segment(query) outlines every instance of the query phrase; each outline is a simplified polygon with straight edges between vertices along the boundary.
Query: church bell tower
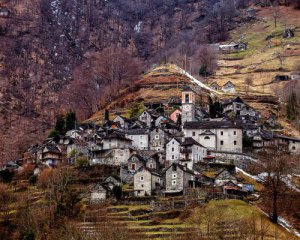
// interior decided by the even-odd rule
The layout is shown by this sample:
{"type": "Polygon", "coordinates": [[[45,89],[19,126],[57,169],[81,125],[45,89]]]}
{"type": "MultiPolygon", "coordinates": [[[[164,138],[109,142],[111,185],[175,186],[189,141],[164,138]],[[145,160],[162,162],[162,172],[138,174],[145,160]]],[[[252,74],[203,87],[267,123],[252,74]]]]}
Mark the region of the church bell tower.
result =
{"type": "Polygon", "coordinates": [[[181,118],[182,122],[182,126],[185,122],[187,122],[195,121],[195,92],[189,87],[185,87],[182,91],[182,114],[181,118]]]}

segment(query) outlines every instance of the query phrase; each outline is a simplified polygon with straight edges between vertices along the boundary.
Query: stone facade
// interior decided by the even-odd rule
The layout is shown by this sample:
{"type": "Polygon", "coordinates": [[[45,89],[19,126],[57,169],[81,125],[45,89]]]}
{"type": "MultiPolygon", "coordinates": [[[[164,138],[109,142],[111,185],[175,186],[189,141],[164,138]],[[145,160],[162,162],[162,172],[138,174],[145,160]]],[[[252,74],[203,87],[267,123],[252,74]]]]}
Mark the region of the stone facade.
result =
{"type": "Polygon", "coordinates": [[[152,125],[152,121],[153,121],[152,115],[147,111],[144,111],[139,117],[139,121],[143,122],[144,123],[149,127],[153,126],[152,125]]]}
{"type": "Polygon", "coordinates": [[[181,141],[179,139],[173,138],[166,144],[166,160],[171,162],[175,162],[179,160],[180,158],[180,147],[181,141]]]}
{"type": "Polygon", "coordinates": [[[172,164],[172,165],[168,167],[165,173],[165,187],[166,193],[173,193],[180,192],[185,193],[185,189],[189,187],[190,185],[195,179],[193,172],[178,164],[172,164]]]}
{"type": "Polygon", "coordinates": [[[134,149],[141,150],[148,150],[149,148],[149,135],[148,131],[141,129],[137,130],[135,130],[129,131],[127,132],[126,137],[132,140],[132,146],[134,149]]]}
{"type": "Polygon", "coordinates": [[[230,181],[235,184],[237,184],[237,178],[235,176],[228,172],[229,171],[225,169],[225,170],[222,171],[216,176],[215,181],[215,186],[222,186],[228,182],[230,181]]]}
{"type": "Polygon", "coordinates": [[[134,174],[134,191],[136,196],[151,196],[156,190],[160,190],[161,178],[159,174],[155,173],[150,170],[146,168],[142,167],[134,174]]]}
{"type": "Polygon", "coordinates": [[[144,158],[137,154],[133,154],[128,160],[128,170],[129,172],[133,172],[133,173],[135,172],[143,166],[145,166],[146,162],[144,158]]]}
{"type": "Polygon", "coordinates": [[[183,125],[186,122],[194,121],[195,119],[195,95],[194,91],[189,88],[188,88],[182,91],[182,112],[181,119],[183,125]]]}
{"type": "Polygon", "coordinates": [[[165,145],[168,139],[168,133],[161,128],[156,127],[156,128],[153,129],[150,134],[150,149],[153,150],[159,151],[163,151],[165,147],[165,145]]]}

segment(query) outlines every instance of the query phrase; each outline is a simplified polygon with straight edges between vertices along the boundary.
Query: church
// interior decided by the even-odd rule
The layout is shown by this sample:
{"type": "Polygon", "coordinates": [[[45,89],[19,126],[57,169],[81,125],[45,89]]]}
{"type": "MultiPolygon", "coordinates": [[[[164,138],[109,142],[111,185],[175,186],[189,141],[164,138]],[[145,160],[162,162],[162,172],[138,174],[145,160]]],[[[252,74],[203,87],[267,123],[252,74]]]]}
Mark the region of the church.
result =
{"type": "Polygon", "coordinates": [[[241,153],[243,146],[242,142],[243,136],[242,126],[233,121],[217,121],[213,119],[206,119],[198,120],[195,116],[196,112],[195,99],[195,92],[189,87],[185,87],[182,92],[182,126],[185,138],[191,137],[192,138],[203,146],[210,150],[229,152],[241,153]]]}

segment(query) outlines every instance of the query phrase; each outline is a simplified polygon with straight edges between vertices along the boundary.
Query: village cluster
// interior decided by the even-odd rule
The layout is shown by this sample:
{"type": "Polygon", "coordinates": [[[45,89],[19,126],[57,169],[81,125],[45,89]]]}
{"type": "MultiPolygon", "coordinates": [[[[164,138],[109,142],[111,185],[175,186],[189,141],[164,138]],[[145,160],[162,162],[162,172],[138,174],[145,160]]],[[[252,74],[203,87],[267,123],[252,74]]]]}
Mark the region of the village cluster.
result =
{"type": "MultiPolygon", "coordinates": [[[[75,164],[77,158],[84,155],[89,161],[90,165],[103,165],[118,166],[120,170],[120,176],[111,176],[103,182],[96,184],[91,198],[95,201],[106,198],[115,184],[126,184],[132,187],[134,196],[171,195],[184,195],[188,189],[206,186],[221,188],[224,194],[244,195],[253,191],[253,185],[246,183],[240,183],[236,173],[236,166],[241,166],[248,161],[255,160],[255,152],[274,146],[279,146],[292,153],[300,153],[300,139],[285,136],[276,134],[268,129],[276,126],[276,117],[272,116],[268,119],[262,120],[260,113],[253,109],[239,97],[221,102],[222,112],[218,112],[215,118],[210,117],[209,110],[196,106],[196,93],[189,87],[185,87],[182,91],[182,98],[174,97],[167,103],[174,111],[168,115],[153,110],[158,106],[151,105],[139,115],[138,119],[128,119],[118,114],[113,120],[106,119],[102,127],[94,124],[82,124],[57,139],[46,139],[42,145],[35,145],[30,147],[23,157],[23,163],[36,163],[35,175],[39,173],[44,166],[55,167],[59,165],[65,160],[67,164],[75,164]],[[251,148],[251,154],[245,150],[251,148]],[[243,146],[247,139],[247,147],[243,146]]],[[[14,163],[9,163],[7,167],[14,167],[14,163]]]]}

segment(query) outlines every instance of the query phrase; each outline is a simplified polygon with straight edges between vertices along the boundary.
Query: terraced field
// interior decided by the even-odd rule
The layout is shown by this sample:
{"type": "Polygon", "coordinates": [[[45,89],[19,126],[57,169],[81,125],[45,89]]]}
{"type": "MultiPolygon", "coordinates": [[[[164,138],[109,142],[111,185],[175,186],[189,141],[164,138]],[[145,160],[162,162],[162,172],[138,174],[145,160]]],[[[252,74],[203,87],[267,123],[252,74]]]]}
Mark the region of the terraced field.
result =
{"type": "Polygon", "coordinates": [[[197,206],[187,209],[176,210],[160,212],[153,212],[149,205],[121,205],[102,207],[100,209],[88,210],[85,218],[83,222],[79,223],[79,228],[84,232],[91,236],[105,234],[105,231],[126,232],[131,239],[172,239],[179,240],[190,239],[241,239],[241,223],[247,224],[249,219],[255,219],[255,225],[256,229],[264,239],[268,240],[275,239],[275,235],[280,237],[279,239],[298,239],[282,228],[269,222],[265,215],[255,207],[238,200],[220,200],[218,201],[212,201],[205,206],[197,206]],[[207,228],[210,223],[211,229],[207,228]]]}

